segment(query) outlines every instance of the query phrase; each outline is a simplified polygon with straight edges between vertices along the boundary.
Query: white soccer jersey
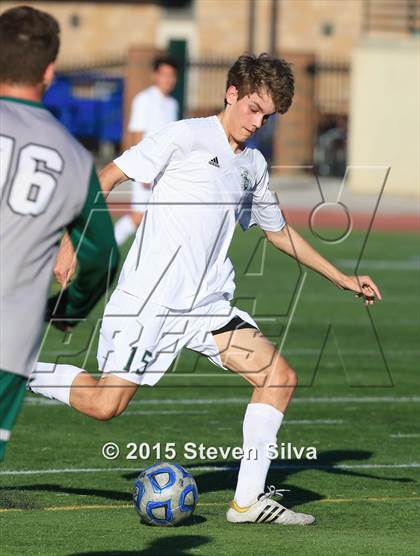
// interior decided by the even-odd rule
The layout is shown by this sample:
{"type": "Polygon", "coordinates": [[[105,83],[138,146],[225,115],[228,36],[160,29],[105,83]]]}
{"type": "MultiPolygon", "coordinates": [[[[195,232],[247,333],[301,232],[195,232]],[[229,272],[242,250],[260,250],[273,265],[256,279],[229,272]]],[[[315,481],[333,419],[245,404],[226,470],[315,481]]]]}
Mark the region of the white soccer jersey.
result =
{"type": "Polygon", "coordinates": [[[179,107],[177,101],[172,97],[163,95],[159,89],[155,86],[151,86],[136,95],[133,100],[130,118],[128,128],[129,132],[142,132],[145,136],[156,131],[177,120],[179,107]]]}
{"type": "Polygon", "coordinates": [[[223,299],[232,299],[235,288],[233,267],[227,255],[237,220],[244,230],[255,224],[265,231],[280,231],[285,223],[275,198],[268,188],[269,180],[266,162],[259,150],[246,148],[237,155],[232,151],[222,125],[216,115],[208,118],[190,119],[177,122],[150,136],[118,157],[114,162],[131,179],[150,183],[156,180],[151,201],[123,267],[117,288],[141,298],[148,298],[161,305],[174,309],[187,310],[223,299]]]}

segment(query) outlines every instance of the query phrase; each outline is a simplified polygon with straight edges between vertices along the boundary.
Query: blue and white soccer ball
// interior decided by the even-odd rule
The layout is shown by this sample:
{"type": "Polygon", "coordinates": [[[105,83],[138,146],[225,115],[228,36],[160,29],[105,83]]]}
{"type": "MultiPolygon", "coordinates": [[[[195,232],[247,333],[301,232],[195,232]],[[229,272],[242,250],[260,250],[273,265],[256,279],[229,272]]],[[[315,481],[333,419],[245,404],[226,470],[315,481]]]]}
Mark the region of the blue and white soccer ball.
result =
{"type": "Polygon", "coordinates": [[[172,526],[180,523],[192,515],[196,506],[198,498],[198,490],[193,476],[181,466],[175,463],[162,462],[150,466],[143,470],[134,483],[133,498],[134,506],[142,522],[150,525],[165,526],[172,526]]]}

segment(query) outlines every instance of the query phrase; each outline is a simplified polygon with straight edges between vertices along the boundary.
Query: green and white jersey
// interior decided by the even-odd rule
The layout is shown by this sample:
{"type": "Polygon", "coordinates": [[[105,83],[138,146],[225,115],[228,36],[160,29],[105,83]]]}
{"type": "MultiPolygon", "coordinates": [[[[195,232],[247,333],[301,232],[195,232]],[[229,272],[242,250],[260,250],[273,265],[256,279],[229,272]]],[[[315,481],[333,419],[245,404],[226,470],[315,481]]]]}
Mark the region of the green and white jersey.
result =
{"type": "Polygon", "coordinates": [[[12,98],[0,98],[0,189],[1,193],[0,216],[0,369],[26,376],[30,374],[39,348],[49,286],[56,254],[63,229],[67,227],[78,252],[80,270],[77,279],[66,292],[64,314],[68,318],[83,318],[104,291],[109,269],[116,270],[116,252],[111,221],[102,196],[91,156],[41,104],[12,98]],[[101,208],[92,212],[97,202],[101,202],[101,208]]]}

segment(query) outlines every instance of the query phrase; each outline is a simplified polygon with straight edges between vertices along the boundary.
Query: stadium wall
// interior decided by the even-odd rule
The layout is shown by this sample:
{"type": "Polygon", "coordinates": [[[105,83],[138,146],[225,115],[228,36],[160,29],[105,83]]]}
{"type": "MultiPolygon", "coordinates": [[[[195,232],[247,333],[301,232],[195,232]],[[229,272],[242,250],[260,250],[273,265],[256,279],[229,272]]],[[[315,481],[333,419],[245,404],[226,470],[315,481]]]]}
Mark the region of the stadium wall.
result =
{"type": "Polygon", "coordinates": [[[59,67],[65,67],[89,63],[92,67],[96,62],[106,59],[124,58],[130,45],[147,46],[156,44],[157,31],[161,15],[161,7],[151,4],[126,4],[118,6],[114,3],[106,4],[91,2],[35,2],[31,1],[17,2],[1,1],[1,11],[24,4],[50,13],[58,20],[61,30],[61,45],[58,63],[59,67]]]}
{"type": "MultiPolygon", "coordinates": [[[[420,88],[419,53],[420,40],[414,37],[400,40],[390,39],[365,39],[355,49],[353,54],[350,117],[349,152],[349,166],[384,167],[391,167],[388,181],[385,190],[385,194],[399,194],[418,195],[420,187],[420,110],[419,106],[420,88]]],[[[350,172],[350,185],[353,190],[360,192],[373,192],[378,190],[377,171],[365,169],[350,172]]]]}

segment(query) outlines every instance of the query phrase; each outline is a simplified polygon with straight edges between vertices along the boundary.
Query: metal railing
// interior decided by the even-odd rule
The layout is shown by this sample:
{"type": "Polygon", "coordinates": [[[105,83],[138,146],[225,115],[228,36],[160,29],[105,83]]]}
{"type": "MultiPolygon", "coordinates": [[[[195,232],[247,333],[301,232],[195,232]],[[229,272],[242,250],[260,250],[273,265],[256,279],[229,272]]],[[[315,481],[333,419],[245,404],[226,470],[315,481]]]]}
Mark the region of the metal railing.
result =
{"type": "Polygon", "coordinates": [[[211,60],[199,59],[189,59],[186,63],[187,86],[186,87],[186,106],[188,115],[194,115],[210,113],[223,107],[227,71],[233,62],[233,59],[215,59],[211,60]]]}
{"type": "Polygon", "coordinates": [[[420,34],[420,0],[364,0],[364,33],[389,33],[409,35],[420,34]]]}
{"type": "Polygon", "coordinates": [[[348,113],[349,108],[350,86],[350,64],[346,61],[328,58],[328,59],[319,58],[314,65],[308,66],[308,71],[313,74],[314,78],[315,106],[320,114],[331,114],[344,115],[348,113]]]}

